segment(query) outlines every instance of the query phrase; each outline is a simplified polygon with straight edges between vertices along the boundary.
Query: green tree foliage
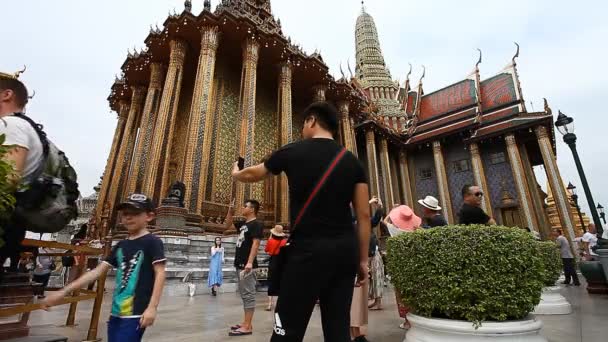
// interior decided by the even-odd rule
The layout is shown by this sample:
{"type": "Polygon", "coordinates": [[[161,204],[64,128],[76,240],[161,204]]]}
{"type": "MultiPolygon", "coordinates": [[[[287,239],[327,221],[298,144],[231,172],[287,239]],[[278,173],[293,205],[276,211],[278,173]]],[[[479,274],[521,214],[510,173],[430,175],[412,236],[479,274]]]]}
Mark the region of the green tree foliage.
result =
{"type": "Polygon", "coordinates": [[[470,225],[472,226],[450,226],[402,234],[388,240],[388,271],[394,284],[400,291],[406,304],[418,315],[429,317],[446,318],[458,320],[467,320],[478,326],[484,321],[500,321],[525,318],[539,302],[544,282],[543,262],[540,256],[537,243],[529,233],[519,229],[495,226],[470,225]]]}
{"type": "Polygon", "coordinates": [[[12,181],[12,177],[14,173],[14,168],[13,164],[5,160],[4,157],[12,147],[4,145],[5,139],[5,135],[1,134],[0,137],[0,248],[5,243],[2,239],[2,228],[1,223],[6,221],[9,217],[12,210],[15,204],[15,199],[14,195],[15,191],[15,187],[12,181]]]}
{"type": "Polygon", "coordinates": [[[560,275],[562,270],[562,262],[561,257],[556,245],[553,241],[545,241],[541,242],[538,242],[539,253],[542,257],[544,277],[544,282],[545,286],[554,286],[560,275]]]}

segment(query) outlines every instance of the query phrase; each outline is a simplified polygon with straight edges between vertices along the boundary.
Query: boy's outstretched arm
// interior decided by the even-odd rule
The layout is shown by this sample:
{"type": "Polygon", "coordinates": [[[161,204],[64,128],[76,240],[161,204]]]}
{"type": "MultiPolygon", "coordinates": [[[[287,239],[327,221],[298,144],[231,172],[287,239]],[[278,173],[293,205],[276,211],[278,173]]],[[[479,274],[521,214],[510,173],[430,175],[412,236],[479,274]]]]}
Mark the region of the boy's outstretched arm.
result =
{"type": "Polygon", "coordinates": [[[142,315],[140,322],[140,327],[145,328],[150,326],[154,323],[157,313],[157,308],[159,304],[163,289],[165,281],[165,262],[158,262],[153,265],[154,266],[155,278],[153,290],[149,305],[142,315]]]}
{"type": "Polygon", "coordinates": [[[85,287],[92,282],[96,280],[103,274],[107,272],[111,269],[111,265],[105,262],[101,262],[96,268],[86,273],[85,274],[66,286],[62,289],[58,291],[53,292],[48,296],[41,302],[42,309],[47,310],[51,307],[57,305],[64,298],[70,293],[75,290],[85,287]]]}

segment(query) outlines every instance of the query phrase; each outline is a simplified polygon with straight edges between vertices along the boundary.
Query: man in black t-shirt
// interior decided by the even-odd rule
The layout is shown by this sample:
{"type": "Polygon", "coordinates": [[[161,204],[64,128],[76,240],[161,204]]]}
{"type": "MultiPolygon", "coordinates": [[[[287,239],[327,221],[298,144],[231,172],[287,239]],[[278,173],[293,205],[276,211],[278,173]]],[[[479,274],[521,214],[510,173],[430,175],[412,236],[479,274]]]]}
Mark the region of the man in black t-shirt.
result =
{"type": "Polygon", "coordinates": [[[494,219],[487,215],[481,207],[482,196],[484,195],[479,186],[466,184],[462,190],[462,194],[464,203],[458,215],[459,217],[459,224],[467,225],[474,224],[480,224],[495,225],[496,223],[494,219]]]}
{"type": "Polygon", "coordinates": [[[232,173],[237,182],[258,182],[270,176],[284,172],[288,177],[292,236],[286,264],[284,268],[275,315],[274,333],[270,341],[302,341],[317,298],[320,302],[325,341],[338,342],[350,342],[350,308],[354,286],[359,286],[367,280],[370,227],[369,191],[363,167],[357,158],[349,151],[343,156],[302,215],[298,225],[293,227],[294,222],[316,186],[343,148],[333,140],[338,128],[337,110],[330,103],[320,102],[311,105],[304,112],[305,119],[302,134],[304,140],[284,146],[275,152],[263,163],[240,171],[236,162],[232,173]],[[359,227],[353,228],[350,206],[352,202],[359,227]]]}
{"type": "MultiPolygon", "coordinates": [[[[239,235],[236,244],[236,249],[234,265],[237,271],[238,283],[238,288],[243,302],[244,312],[244,318],[242,323],[232,326],[229,333],[230,336],[252,335],[252,321],[256,303],[255,299],[257,279],[253,270],[258,267],[257,258],[258,249],[263,235],[263,223],[257,220],[257,214],[261,204],[255,200],[246,200],[241,212],[246,221],[238,226],[239,235]]],[[[226,223],[227,228],[237,229],[233,223],[234,207],[231,205],[227,214],[226,223]]]]}

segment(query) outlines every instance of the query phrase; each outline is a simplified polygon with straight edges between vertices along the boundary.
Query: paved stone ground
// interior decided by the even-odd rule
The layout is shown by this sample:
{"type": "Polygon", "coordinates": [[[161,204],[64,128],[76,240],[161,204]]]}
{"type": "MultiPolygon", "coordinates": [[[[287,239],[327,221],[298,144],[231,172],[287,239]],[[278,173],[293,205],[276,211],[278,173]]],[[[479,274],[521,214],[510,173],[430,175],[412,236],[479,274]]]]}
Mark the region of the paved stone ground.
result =
{"type": "MultiPolygon", "coordinates": [[[[173,297],[165,297],[161,302],[158,319],[155,325],[147,331],[144,340],[152,342],[169,341],[173,342],[190,341],[268,341],[272,327],[272,314],[263,310],[267,300],[263,294],[258,295],[258,307],[254,320],[255,335],[247,337],[231,338],[227,336],[228,326],[239,322],[242,314],[239,297],[233,293],[225,293],[215,298],[208,296],[198,296],[193,298],[173,297]]],[[[573,307],[573,313],[565,316],[537,316],[544,322],[543,335],[553,342],[605,342],[608,335],[608,296],[589,296],[583,287],[566,287],[561,291],[569,300],[573,307]]],[[[32,335],[57,334],[69,337],[69,341],[82,341],[86,335],[92,302],[80,303],[77,318],[78,326],[70,328],[62,327],[67,314],[67,306],[56,308],[50,312],[36,312],[31,315],[30,322],[32,335]]],[[[387,289],[384,311],[370,311],[370,322],[368,334],[370,341],[394,342],[403,341],[405,332],[398,328],[400,321],[397,312],[393,292],[387,289]]],[[[323,341],[318,307],[311,320],[305,341],[323,341]]],[[[107,296],[102,314],[99,337],[105,338],[105,319],[109,311],[109,296],[107,296]]]]}

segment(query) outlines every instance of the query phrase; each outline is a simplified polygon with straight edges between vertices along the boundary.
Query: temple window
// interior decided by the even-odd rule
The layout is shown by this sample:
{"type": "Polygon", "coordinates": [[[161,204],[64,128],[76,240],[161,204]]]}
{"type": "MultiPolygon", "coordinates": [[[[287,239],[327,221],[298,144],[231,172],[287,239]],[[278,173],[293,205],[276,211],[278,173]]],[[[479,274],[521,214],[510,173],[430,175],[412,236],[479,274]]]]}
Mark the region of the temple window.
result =
{"type": "Polygon", "coordinates": [[[470,163],[468,159],[462,159],[464,160],[460,160],[453,162],[453,166],[454,172],[462,172],[469,171],[470,169],[470,163]]]}
{"type": "Polygon", "coordinates": [[[424,168],[420,170],[420,178],[421,180],[430,179],[432,178],[432,169],[430,168],[424,168]]]}
{"type": "Polygon", "coordinates": [[[504,152],[498,152],[496,153],[491,153],[490,156],[490,163],[493,165],[504,163],[506,162],[506,157],[504,152]]]}

